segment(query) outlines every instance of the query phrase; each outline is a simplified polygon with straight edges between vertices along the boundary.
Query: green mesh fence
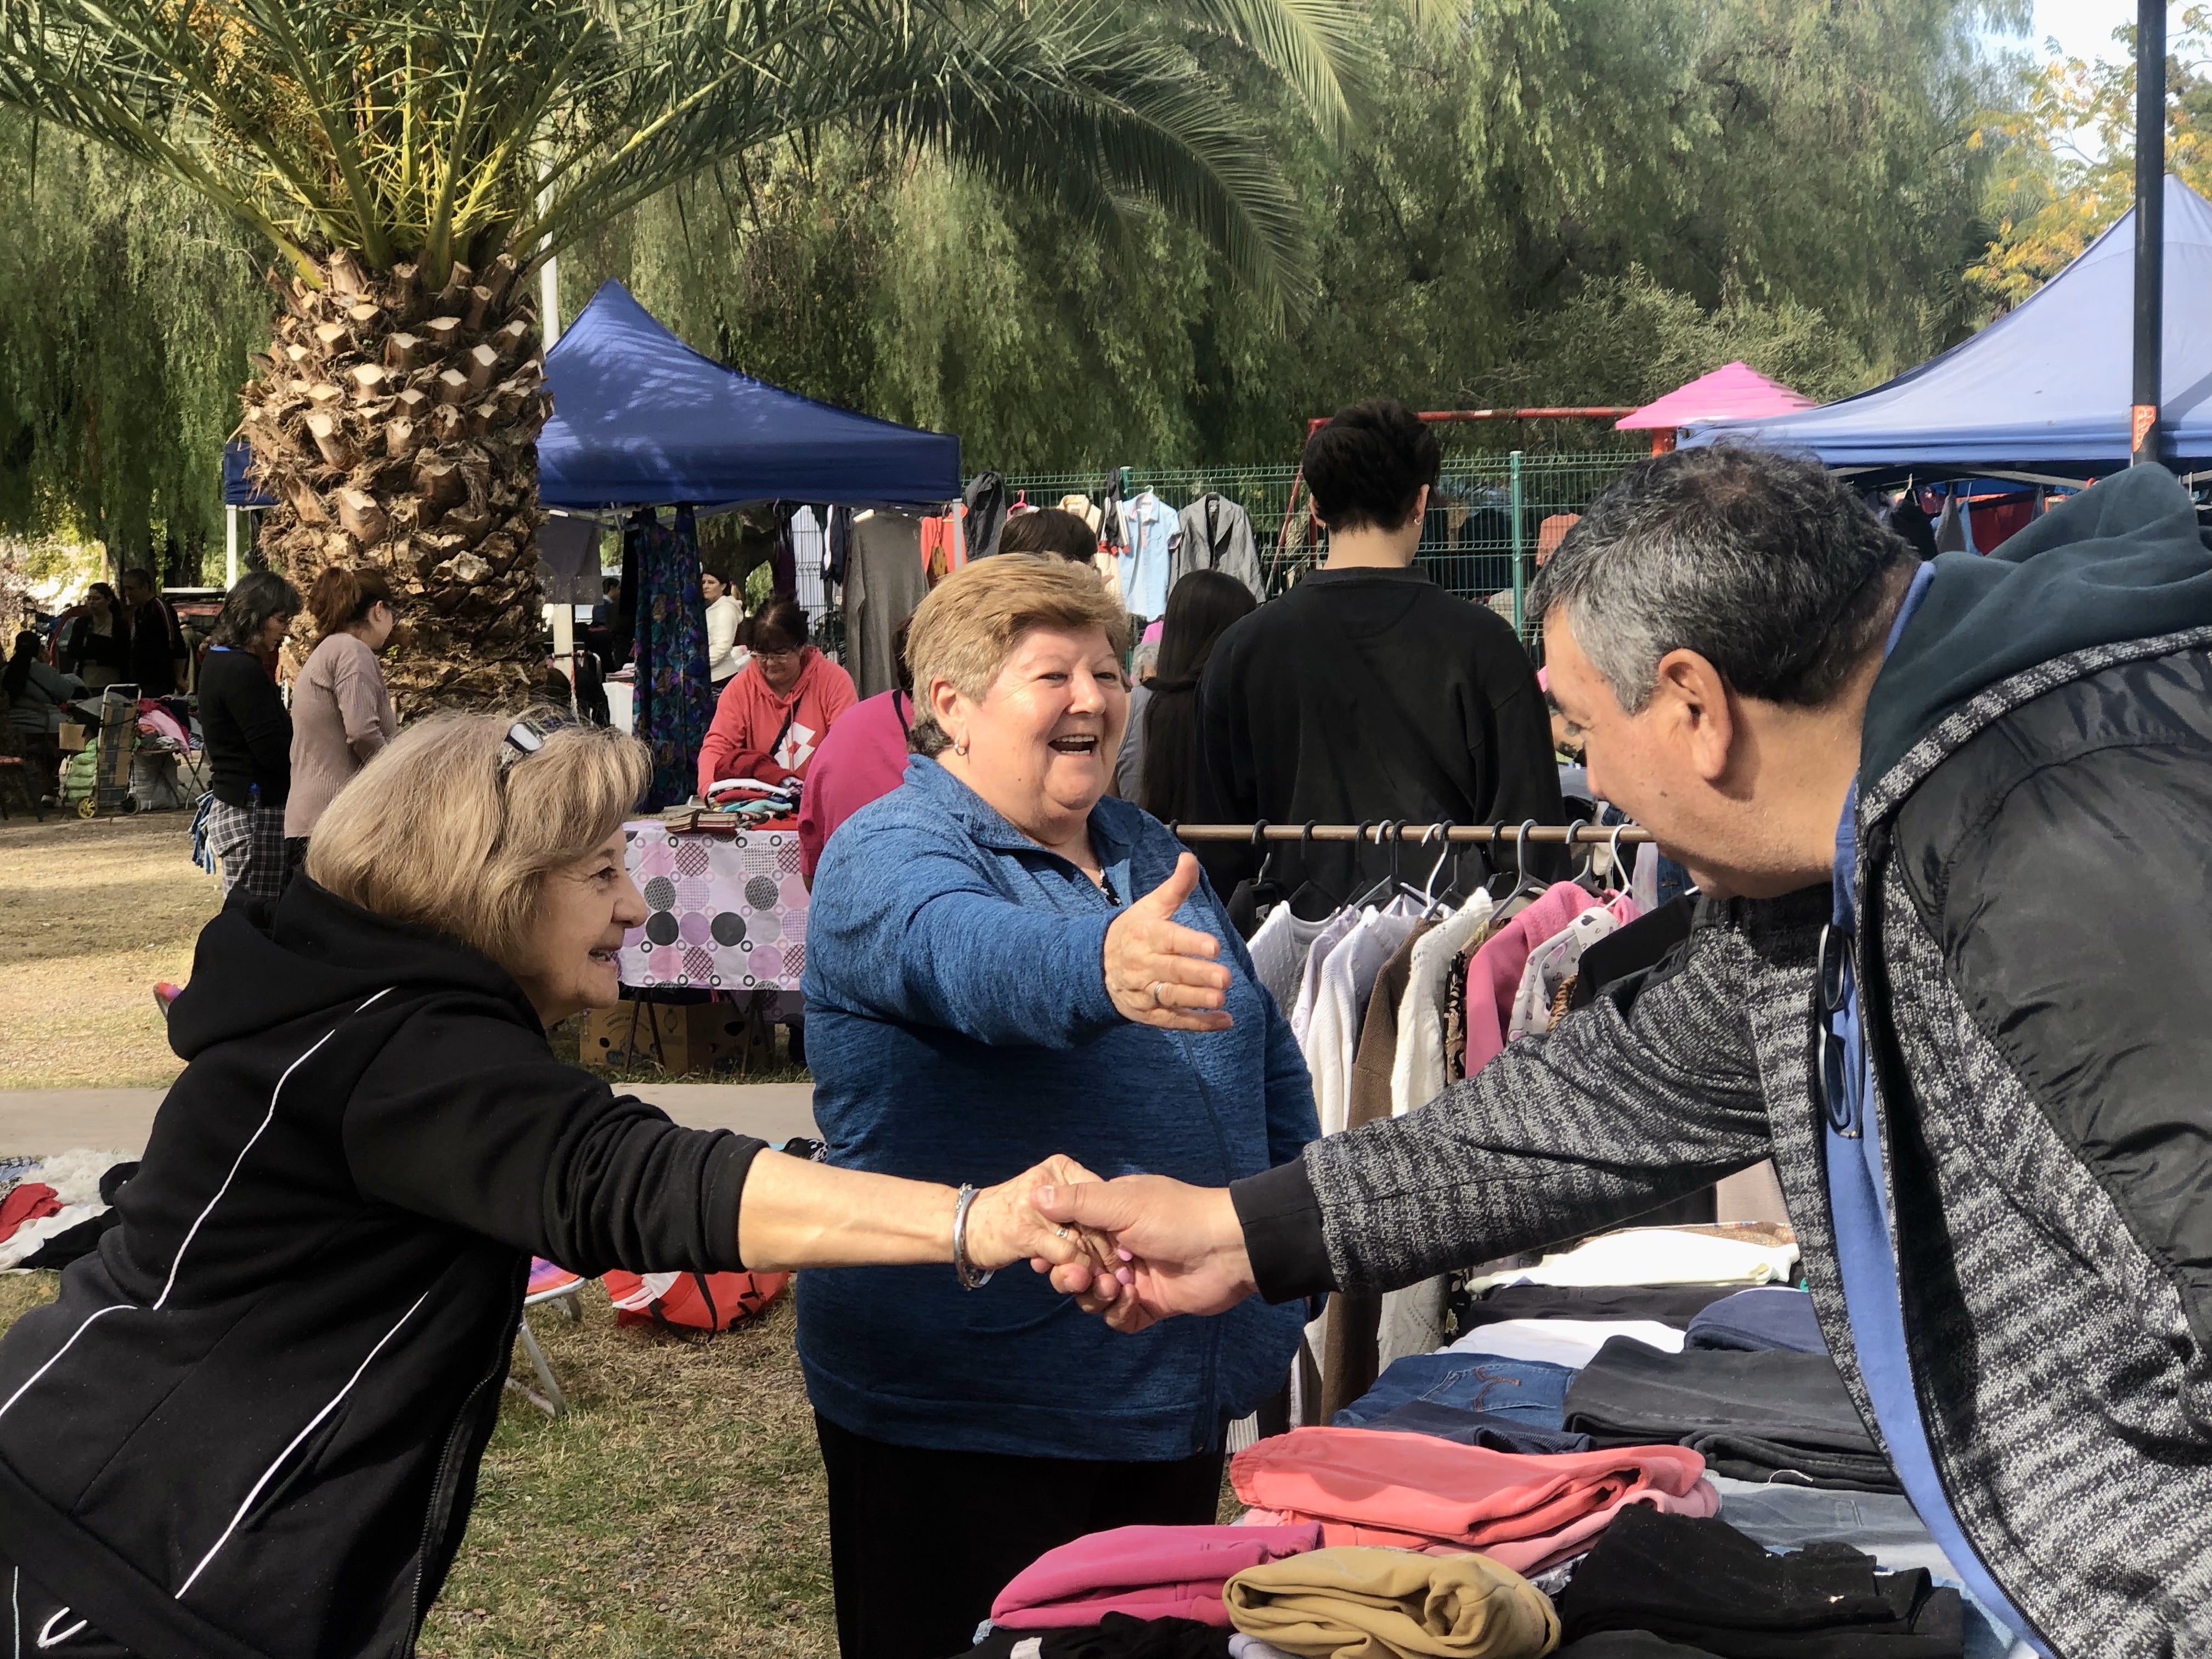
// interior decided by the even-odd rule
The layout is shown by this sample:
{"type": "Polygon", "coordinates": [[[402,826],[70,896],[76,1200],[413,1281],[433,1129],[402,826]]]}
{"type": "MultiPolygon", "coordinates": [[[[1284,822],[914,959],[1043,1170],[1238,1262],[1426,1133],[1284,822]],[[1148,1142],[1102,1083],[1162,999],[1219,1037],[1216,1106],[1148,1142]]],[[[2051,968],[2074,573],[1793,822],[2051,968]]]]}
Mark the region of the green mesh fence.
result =
{"type": "MultiPolygon", "coordinates": [[[[1437,582],[1456,595],[1492,605],[1533,645],[1537,634],[1522,604],[1548,519],[1578,513],[1644,451],[1629,453],[1524,453],[1448,458],[1426,520],[1417,559],[1437,582]]],[[[1243,505],[1252,519],[1271,592],[1279,592],[1326,552],[1313,544],[1303,489],[1297,514],[1286,517],[1297,470],[1288,465],[1131,469],[1131,490],[1148,489],[1178,509],[1204,494],[1215,491],[1243,505]]],[[[1067,494],[1097,497],[1106,475],[1094,472],[1008,476],[1008,499],[1025,499],[1032,506],[1054,506],[1067,494]]]]}

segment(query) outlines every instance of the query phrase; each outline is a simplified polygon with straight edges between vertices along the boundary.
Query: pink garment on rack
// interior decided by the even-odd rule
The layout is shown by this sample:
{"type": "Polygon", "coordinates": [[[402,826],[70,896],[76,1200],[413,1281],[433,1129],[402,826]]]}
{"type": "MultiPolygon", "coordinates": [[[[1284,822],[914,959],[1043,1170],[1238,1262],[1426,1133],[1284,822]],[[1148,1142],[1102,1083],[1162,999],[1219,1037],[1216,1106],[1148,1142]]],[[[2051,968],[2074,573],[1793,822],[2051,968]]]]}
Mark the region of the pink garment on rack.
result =
{"type": "Polygon", "coordinates": [[[1306,1427],[1259,1442],[1231,1460],[1231,1480],[1237,1496],[1273,1520],[1318,1522],[1323,1547],[1367,1545],[1445,1553],[1479,1552],[1521,1573],[1534,1572],[1580,1553],[1630,1503],[1703,1518],[1717,1513],[1720,1501],[1698,1453],[1677,1445],[1641,1446],[1576,1454],[1514,1455],[1387,1430],[1306,1427]]]}
{"type": "Polygon", "coordinates": [[[1017,1628],[1051,1628],[1096,1625],[1110,1611],[1141,1619],[1185,1618],[1224,1628],[1230,1623],[1220,1597],[1225,1580],[1243,1570],[1319,1548],[1321,1527],[1311,1522],[1279,1526],[1128,1526],[1094,1534],[1048,1551],[1006,1586],[992,1605],[993,1623],[1017,1628]]]}
{"type": "Polygon", "coordinates": [[[1470,1078],[1504,1048],[1513,1005],[1532,950],[1563,930],[1576,916],[1599,902],[1594,896],[1571,881],[1553,884],[1480,947],[1467,969],[1465,1009],[1465,1075],[1470,1078]]]}

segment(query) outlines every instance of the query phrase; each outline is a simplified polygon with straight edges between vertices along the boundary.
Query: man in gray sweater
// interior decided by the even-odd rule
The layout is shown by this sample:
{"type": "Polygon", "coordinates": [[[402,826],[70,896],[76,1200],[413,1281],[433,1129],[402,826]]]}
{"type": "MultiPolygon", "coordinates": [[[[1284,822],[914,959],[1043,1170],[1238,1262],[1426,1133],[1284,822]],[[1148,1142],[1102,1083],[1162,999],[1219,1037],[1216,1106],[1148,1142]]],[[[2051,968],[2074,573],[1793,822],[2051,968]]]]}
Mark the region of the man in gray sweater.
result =
{"type": "Polygon", "coordinates": [[[1705,895],[1686,944],[1416,1113],[1311,1144],[1298,1160],[1218,1192],[1142,1176],[1053,1194],[1047,1212],[1116,1231],[1134,1283],[1093,1293],[1118,1326],[1331,1289],[1376,1292],[1456,1266],[1603,1228],[1771,1157],[1778,1171],[1825,1338],[1851,1395],[1929,1528],[1981,1601],[2050,1655],[2179,1656],[2212,1650],[2212,949],[2207,949],[2205,851],[2212,820],[2212,568],[2188,494],[2159,467],[2133,468],[2045,515],[1986,559],[1952,553],[1925,564],[1812,463],[1729,448],[1683,451],[1638,465],[1592,508],[1539,579],[1553,699],[1585,739],[1593,781],[1692,869],[1705,895]]]}

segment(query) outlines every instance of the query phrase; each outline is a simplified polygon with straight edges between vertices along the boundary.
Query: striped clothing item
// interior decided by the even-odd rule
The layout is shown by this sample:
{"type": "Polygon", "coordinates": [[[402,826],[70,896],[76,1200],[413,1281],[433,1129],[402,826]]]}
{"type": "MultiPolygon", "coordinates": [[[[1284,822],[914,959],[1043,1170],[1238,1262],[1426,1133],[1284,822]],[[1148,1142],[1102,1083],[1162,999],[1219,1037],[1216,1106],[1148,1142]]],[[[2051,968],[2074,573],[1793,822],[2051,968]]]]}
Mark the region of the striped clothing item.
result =
{"type": "Polygon", "coordinates": [[[241,808],[211,797],[207,820],[207,846],[220,863],[226,903],[242,888],[247,896],[274,901],[281,895],[287,868],[283,807],[258,805],[241,808]]]}

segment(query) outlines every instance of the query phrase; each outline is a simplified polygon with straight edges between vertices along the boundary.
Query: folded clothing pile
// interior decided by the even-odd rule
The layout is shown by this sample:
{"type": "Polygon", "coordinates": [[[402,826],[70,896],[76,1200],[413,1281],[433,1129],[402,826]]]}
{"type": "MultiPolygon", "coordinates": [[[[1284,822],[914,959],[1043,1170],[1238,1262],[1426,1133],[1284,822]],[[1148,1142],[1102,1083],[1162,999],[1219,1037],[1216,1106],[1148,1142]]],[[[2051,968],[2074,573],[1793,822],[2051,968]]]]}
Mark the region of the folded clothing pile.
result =
{"type": "Polygon", "coordinates": [[[795,777],[785,781],[772,782],[748,777],[718,781],[710,787],[705,797],[708,805],[720,813],[733,816],[747,825],[761,824],[787,818],[795,819],[799,811],[803,791],[801,781],[795,777]]]}
{"type": "Polygon", "coordinates": [[[1322,1529],[1313,1523],[1278,1526],[1128,1526],[1091,1534],[1048,1551],[1008,1583],[992,1604],[993,1625],[1019,1629],[1047,1629],[1096,1624],[1110,1612],[1143,1620],[1181,1619],[1222,1627],[1230,1622],[1223,1604],[1223,1584],[1240,1571],[1318,1548],[1322,1529]]]}
{"type": "Polygon", "coordinates": [[[1479,1277],[1470,1285],[1478,1291],[1504,1285],[1607,1286],[1710,1285],[1731,1288],[1790,1281],[1798,1260],[1797,1245],[1784,1237],[1771,1239],[1752,1230],[1685,1228],[1632,1228],[1601,1235],[1568,1252],[1546,1255],[1535,1267],[1510,1269],[1479,1277]]]}
{"type": "Polygon", "coordinates": [[[123,1152],[77,1149],[42,1158],[11,1160],[5,1168],[4,1193],[0,1193],[0,1271],[61,1267],[96,1249],[100,1235],[115,1220],[110,1207],[116,1194],[138,1167],[135,1159],[123,1152]]]}
{"type": "Polygon", "coordinates": [[[1924,1570],[1878,1574],[1873,1559],[1842,1543],[1819,1543],[1787,1555],[1773,1554],[1724,1522],[1639,1510],[1625,1512],[1598,1543],[1558,1601],[1558,1611],[1571,1659],[1663,1650],[1595,1639],[1616,1632],[1641,1632],[1715,1659],[1960,1659],[1964,1648],[1963,1607],[1957,1590],[1936,1587],[1924,1570]]]}
{"type": "Polygon", "coordinates": [[[1566,1392],[1563,1427],[1589,1435],[1598,1446],[1676,1443],[1698,1451],[1718,1474],[1741,1479],[1879,1492],[1900,1491],[1894,1474],[1870,1437],[1826,1353],[1691,1349],[1671,1354],[1628,1339],[1614,1338],[1575,1376],[1566,1392]]]}
{"type": "Polygon", "coordinates": [[[1751,1288],[1724,1298],[1699,1311],[1688,1324],[1686,1343],[1654,1343],[1650,1346],[1755,1352],[1777,1349],[1823,1355],[1828,1352],[1808,1292],[1778,1285],[1751,1288]]]}
{"type": "Polygon", "coordinates": [[[1320,1522],[1324,1546],[1375,1545],[1429,1552],[1479,1552],[1519,1573],[1535,1573],[1580,1553],[1620,1514],[1638,1504],[1705,1517],[1717,1512],[1719,1498],[1696,1453],[1678,1446],[1657,1445],[1581,1453],[1521,1455],[1416,1434],[1355,1428],[1308,1427],[1257,1442],[1231,1460],[1231,1481],[1237,1496],[1261,1518],[1281,1523],[1320,1522]]]}
{"type": "Polygon", "coordinates": [[[1229,1581],[1224,1595],[1237,1631],[1298,1659],[1366,1659],[1370,1656],[1434,1656],[1436,1659],[1534,1659],[1551,1651],[1559,1638],[1559,1620],[1549,1599],[1516,1573],[1478,1553],[1438,1558],[1377,1548],[1331,1547],[1246,1571],[1229,1581]]]}

